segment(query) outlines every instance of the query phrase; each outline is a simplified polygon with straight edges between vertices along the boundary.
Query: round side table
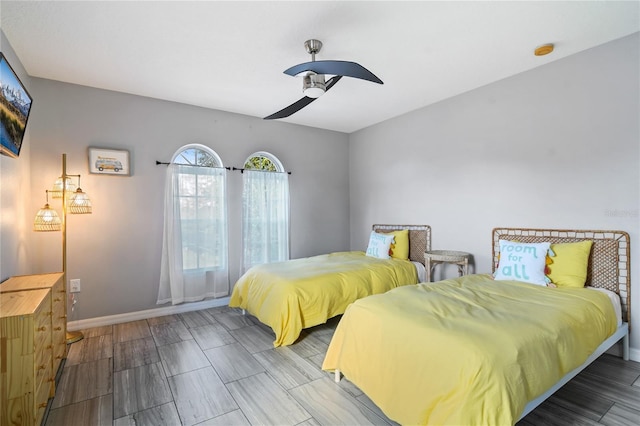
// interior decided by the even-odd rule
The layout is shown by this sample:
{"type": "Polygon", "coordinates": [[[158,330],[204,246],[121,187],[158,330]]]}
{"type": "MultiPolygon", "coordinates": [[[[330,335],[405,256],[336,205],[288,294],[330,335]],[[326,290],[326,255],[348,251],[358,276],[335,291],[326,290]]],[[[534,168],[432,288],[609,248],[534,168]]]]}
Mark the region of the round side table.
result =
{"type": "Polygon", "coordinates": [[[470,255],[470,253],[458,251],[442,250],[433,250],[425,252],[426,281],[431,283],[432,272],[434,267],[439,264],[448,263],[457,265],[459,276],[468,275],[468,262],[470,255]]]}

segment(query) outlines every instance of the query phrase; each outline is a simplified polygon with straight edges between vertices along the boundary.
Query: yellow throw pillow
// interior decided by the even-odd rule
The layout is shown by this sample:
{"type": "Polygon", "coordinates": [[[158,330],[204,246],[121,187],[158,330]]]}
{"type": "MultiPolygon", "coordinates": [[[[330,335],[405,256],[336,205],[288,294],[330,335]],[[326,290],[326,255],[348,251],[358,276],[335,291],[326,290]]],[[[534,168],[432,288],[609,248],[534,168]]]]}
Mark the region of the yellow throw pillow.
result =
{"type": "Polygon", "coordinates": [[[406,228],[405,230],[395,231],[387,233],[394,236],[394,242],[392,242],[389,253],[392,258],[396,258],[405,260],[409,260],[409,232],[406,228]]]}
{"type": "Polygon", "coordinates": [[[593,242],[589,239],[581,242],[573,243],[552,244],[551,249],[555,254],[550,265],[548,265],[549,271],[548,277],[559,287],[575,287],[579,288],[584,287],[586,281],[589,256],[593,242]]]}

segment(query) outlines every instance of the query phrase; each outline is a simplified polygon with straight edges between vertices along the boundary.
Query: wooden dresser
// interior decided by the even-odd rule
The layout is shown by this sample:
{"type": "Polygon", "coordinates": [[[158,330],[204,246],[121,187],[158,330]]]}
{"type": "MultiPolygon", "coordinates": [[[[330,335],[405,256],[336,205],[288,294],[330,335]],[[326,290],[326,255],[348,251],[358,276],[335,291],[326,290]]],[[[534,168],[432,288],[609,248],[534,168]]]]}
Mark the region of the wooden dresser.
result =
{"type": "Polygon", "coordinates": [[[55,393],[55,378],[62,361],[66,356],[66,291],[62,273],[11,277],[0,285],[0,426],[11,425],[39,425],[45,413],[48,401],[55,393]]]}

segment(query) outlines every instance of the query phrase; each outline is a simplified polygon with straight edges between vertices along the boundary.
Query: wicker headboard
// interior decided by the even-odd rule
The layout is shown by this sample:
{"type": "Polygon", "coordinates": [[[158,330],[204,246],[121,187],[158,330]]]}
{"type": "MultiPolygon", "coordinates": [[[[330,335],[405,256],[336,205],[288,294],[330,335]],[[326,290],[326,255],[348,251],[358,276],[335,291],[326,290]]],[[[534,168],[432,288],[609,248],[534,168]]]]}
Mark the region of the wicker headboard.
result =
{"type": "Polygon", "coordinates": [[[425,264],[424,252],[431,250],[431,228],[427,225],[396,225],[374,224],[372,228],[374,232],[388,232],[407,229],[409,230],[409,242],[410,246],[409,251],[409,260],[419,262],[425,264]]]}
{"type": "Polygon", "coordinates": [[[497,267],[499,250],[499,239],[530,243],[546,242],[557,243],[568,243],[589,240],[593,242],[588,265],[586,285],[596,287],[604,288],[619,294],[621,301],[624,321],[630,322],[630,244],[628,232],[620,231],[588,230],[521,229],[515,228],[494,228],[493,233],[492,253],[493,263],[493,271],[497,267]]]}

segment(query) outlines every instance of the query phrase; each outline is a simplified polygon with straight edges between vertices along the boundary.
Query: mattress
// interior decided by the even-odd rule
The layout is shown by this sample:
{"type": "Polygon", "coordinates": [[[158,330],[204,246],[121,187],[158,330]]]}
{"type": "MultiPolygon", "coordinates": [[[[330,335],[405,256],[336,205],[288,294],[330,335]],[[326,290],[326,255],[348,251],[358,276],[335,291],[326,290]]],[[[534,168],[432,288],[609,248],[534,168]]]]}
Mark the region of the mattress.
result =
{"type": "Polygon", "coordinates": [[[591,290],[598,291],[606,295],[610,301],[614,309],[615,315],[617,322],[617,327],[620,327],[623,321],[622,312],[622,307],[621,303],[620,296],[613,291],[602,288],[588,286],[585,288],[591,290]]]}

